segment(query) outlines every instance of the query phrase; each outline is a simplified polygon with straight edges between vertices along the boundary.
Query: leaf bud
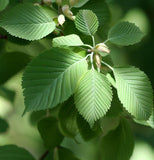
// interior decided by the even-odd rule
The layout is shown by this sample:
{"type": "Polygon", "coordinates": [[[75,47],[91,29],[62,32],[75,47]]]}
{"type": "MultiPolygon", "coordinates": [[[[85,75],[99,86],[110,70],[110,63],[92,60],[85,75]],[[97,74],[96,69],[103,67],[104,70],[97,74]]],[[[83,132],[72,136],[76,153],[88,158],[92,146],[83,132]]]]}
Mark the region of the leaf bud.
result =
{"type": "Polygon", "coordinates": [[[101,67],[101,63],[102,59],[100,55],[97,53],[94,55],[94,59],[98,68],[100,69],[101,67]]]}
{"type": "Polygon", "coordinates": [[[65,16],[62,14],[58,16],[58,22],[61,26],[62,25],[65,23],[65,16]]]}
{"type": "Polygon", "coordinates": [[[73,14],[71,11],[69,6],[68,5],[65,5],[62,7],[62,11],[65,16],[70,19],[73,20],[75,19],[75,15],[74,17],[73,14]]]}
{"type": "Polygon", "coordinates": [[[110,51],[107,46],[103,43],[100,43],[96,45],[95,50],[97,52],[101,52],[110,53],[110,51]]]}

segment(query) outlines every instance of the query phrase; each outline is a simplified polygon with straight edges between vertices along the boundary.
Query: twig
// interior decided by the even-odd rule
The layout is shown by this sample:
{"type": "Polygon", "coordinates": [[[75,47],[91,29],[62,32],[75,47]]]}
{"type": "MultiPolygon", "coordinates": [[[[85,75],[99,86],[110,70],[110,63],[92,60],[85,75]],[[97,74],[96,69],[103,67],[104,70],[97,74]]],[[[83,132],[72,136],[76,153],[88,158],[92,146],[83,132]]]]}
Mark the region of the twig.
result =
{"type": "Polygon", "coordinates": [[[41,157],[39,160],[44,160],[49,153],[49,151],[46,151],[41,157]]]}

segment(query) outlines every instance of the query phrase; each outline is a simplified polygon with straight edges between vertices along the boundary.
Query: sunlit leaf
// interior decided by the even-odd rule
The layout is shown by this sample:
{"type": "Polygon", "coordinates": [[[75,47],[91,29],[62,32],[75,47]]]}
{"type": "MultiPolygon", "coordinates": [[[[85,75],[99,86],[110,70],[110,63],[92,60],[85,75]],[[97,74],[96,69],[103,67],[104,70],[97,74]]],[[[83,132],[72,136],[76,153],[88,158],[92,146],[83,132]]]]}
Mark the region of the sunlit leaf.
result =
{"type": "Polygon", "coordinates": [[[5,13],[3,15],[0,21],[0,26],[9,32],[11,35],[28,40],[37,40],[42,38],[46,36],[52,32],[55,28],[55,24],[52,19],[43,8],[39,7],[38,5],[34,5],[29,3],[24,3],[26,4],[19,4],[16,6],[12,8],[5,13]]]}
{"type": "Polygon", "coordinates": [[[25,103],[26,107],[26,111],[35,110],[40,110],[48,108],[52,108],[68,99],[75,91],[76,85],[81,76],[87,71],[87,63],[85,59],[77,54],[68,49],[64,48],[53,48],[47,51],[46,51],[33,60],[28,66],[25,71],[23,77],[23,81],[22,85],[24,89],[25,103]]]}
{"type": "Polygon", "coordinates": [[[74,34],[70,34],[72,35],[58,37],[53,39],[52,44],[53,42],[53,46],[80,46],[84,45],[79,36],[74,34]]]}
{"type": "Polygon", "coordinates": [[[130,113],[138,119],[140,119],[147,120],[149,117],[152,111],[153,103],[153,94],[152,87],[147,76],[146,76],[144,72],[141,71],[137,68],[133,67],[129,66],[131,67],[120,67],[114,68],[114,73],[116,81],[116,85],[119,99],[120,99],[124,106],[128,111],[130,113]]]}
{"type": "Polygon", "coordinates": [[[90,125],[92,126],[94,123],[96,121],[105,115],[108,110],[109,110],[111,103],[112,97],[112,93],[111,89],[110,84],[105,76],[106,75],[101,74],[94,70],[89,70],[80,80],[77,86],[77,89],[75,95],[75,101],[76,107],[79,112],[90,125]]]}

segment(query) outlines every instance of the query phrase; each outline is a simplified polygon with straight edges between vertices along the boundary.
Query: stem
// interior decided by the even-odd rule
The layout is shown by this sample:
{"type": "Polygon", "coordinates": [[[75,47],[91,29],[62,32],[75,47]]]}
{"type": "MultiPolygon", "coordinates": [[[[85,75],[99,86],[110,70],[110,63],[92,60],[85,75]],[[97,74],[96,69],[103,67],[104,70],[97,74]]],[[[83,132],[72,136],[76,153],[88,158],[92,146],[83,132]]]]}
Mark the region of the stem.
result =
{"type": "Polygon", "coordinates": [[[108,64],[106,62],[102,61],[102,63],[108,67],[113,71],[114,70],[113,67],[112,67],[108,64]]]}
{"type": "Polygon", "coordinates": [[[96,46],[95,41],[94,35],[93,37],[92,35],[93,47],[95,47],[96,46]]]}
{"type": "MultiPolygon", "coordinates": [[[[59,148],[55,147],[53,153],[53,160],[56,160],[56,156],[58,149],[59,148]]],[[[58,157],[58,159],[59,159],[59,158],[58,157]]]]}
{"type": "Polygon", "coordinates": [[[110,40],[108,39],[103,42],[104,44],[108,42],[110,40]]]}
{"type": "Polygon", "coordinates": [[[94,48],[90,45],[86,44],[82,45],[88,47],[91,49],[92,49],[94,48]]]}
{"type": "Polygon", "coordinates": [[[46,117],[49,117],[50,115],[50,110],[48,108],[46,111],[46,117]]]}
{"type": "Polygon", "coordinates": [[[46,151],[41,157],[39,160],[44,160],[49,153],[49,151],[46,151]]]}

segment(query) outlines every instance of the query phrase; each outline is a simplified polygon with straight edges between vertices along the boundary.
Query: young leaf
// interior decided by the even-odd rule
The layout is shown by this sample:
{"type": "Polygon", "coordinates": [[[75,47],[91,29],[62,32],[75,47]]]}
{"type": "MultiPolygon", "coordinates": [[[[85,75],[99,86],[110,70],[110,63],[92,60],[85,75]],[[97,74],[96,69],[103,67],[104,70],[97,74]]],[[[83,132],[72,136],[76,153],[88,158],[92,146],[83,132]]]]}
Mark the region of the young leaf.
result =
{"type": "Polygon", "coordinates": [[[87,63],[85,59],[72,51],[68,49],[64,48],[53,48],[47,51],[46,51],[33,60],[26,69],[23,76],[23,81],[22,85],[24,89],[25,103],[26,107],[25,111],[27,111],[34,110],[32,111],[40,110],[48,108],[52,108],[68,99],[74,92],[76,87],[76,85],[79,79],[87,70],[87,63]]]}
{"type": "Polygon", "coordinates": [[[77,135],[78,131],[78,130],[76,119],[77,115],[78,114],[76,109],[75,106],[73,97],[70,97],[61,107],[60,111],[59,112],[59,122],[61,131],[63,134],[63,135],[68,137],[73,138],[77,135]]]}
{"type": "Polygon", "coordinates": [[[81,8],[83,9],[87,9],[91,10],[95,13],[98,18],[99,24],[98,33],[97,31],[98,35],[99,36],[104,37],[104,34],[106,37],[106,30],[108,29],[108,25],[110,21],[111,17],[110,11],[108,5],[105,1],[106,0],[90,0],[81,8]]]}
{"type": "Polygon", "coordinates": [[[22,148],[20,148],[14,145],[7,145],[5,146],[0,146],[0,160],[35,160],[34,158],[29,152],[22,148]]]}
{"type": "Polygon", "coordinates": [[[0,26],[9,32],[11,35],[28,40],[37,40],[42,38],[46,36],[52,32],[55,28],[55,24],[53,21],[43,8],[39,7],[39,6],[28,3],[24,3],[26,4],[20,4],[14,7],[5,13],[2,17],[0,21],[0,26]]]}
{"type": "Polygon", "coordinates": [[[0,118],[0,133],[5,133],[9,127],[9,126],[6,120],[0,118]]]}
{"type": "Polygon", "coordinates": [[[104,116],[110,107],[112,98],[112,93],[110,84],[105,76],[106,75],[101,74],[94,70],[90,70],[80,79],[75,95],[75,101],[76,107],[79,112],[90,125],[91,126],[93,126],[94,122],[104,116]]]}
{"type": "Polygon", "coordinates": [[[140,42],[144,35],[136,25],[132,23],[128,22],[121,22],[113,26],[110,30],[108,34],[108,40],[109,40],[113,43],[118,45],[125,46],[134,44],[140,42]]]}
{"type": "Polygon", "coordinates": [[[0,12],[4,10],[7,6],[9,4],[9,0],[0,0],[0,12]]]}
{"type": "Polygon", "coordinates": [[[148,78],[145,74],[145,73],[141,71],[137,68],[133,67],[129,66],[131,67],[120,67],[114,68],[114,73],[116,81],[116,85],[118,93],[118,96],[121,101],[126,109],[128,110],[128,112],[135,116],[137,119],[141,119],[146,120],[148,119],[151,113],[153,105],[153,93],[151,85],[148,78]]]}
{"type": "Polygon", "coordinates": [[[93,36],[97,31],[99,25],[97,17],[91,10],[80,10],[75,19],[75,24],[77,29],[83,33],[87,35],[93,36]]]}
{"type": "Polygon", "coordinates": [[[96,137],[96,136],[100,136],[102,132],[101,127],[100,129],[99,123],[96,123],[93,128],[91,128],[87,121],[86,122],[82,116],[78,114],[77,119],[77,123],[81,137],[86,141],[88,141],[96,137]]]}
{"type": "Polygon", "coordinates": [[[71,35],[58,37],[53,39],[53,43],[52,41],[53,46],[80,46],[85,45],[83,43],[78,35],[73,34],[71,35]]]}
{"type": "Polygon", "coordinates": [[[129,160],[131,155],[132,155],[133,150],[134,146],[134,141],[132,132],[130,127],[126,120],[125,121],[124,119],[120,121],[120,125],[114,130],[110,132],[102,139],[100,148],[101,148],[100,152],[103,158],[101,159],[104,160],[113,160],[113,156],[114,158],[114,160],[129,160]]]}
{"type": "Polygon", "coordinates": [[[54,149],[54,147],[58,146],[62,141],[63,140],[63,136],[61,134],[58,127],[58,123],[56,119],[52,117],[49,117],[45,118],[39,121],[38,125],[38,129],[42,138],[47,149],[54,149]]]}

